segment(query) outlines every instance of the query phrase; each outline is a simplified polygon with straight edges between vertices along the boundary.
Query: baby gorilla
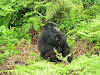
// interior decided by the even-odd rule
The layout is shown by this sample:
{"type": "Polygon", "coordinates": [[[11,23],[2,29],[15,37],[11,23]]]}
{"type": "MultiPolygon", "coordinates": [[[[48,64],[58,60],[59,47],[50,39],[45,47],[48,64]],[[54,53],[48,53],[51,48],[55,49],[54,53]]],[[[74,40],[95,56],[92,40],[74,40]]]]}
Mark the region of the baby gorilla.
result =
{"type": "Polygon", "coordinates": [[[57,30],[56,24],[52,22],[48,22],[50,23],[47,23],[44,27],[43,31],[42,31],[38,40],[38,50],[40,51],[40,55],[45,59],[48,59],[52,62],[59,62],[63,61],[61,60],[56,57],[56,52],[55,54],[54,47],[56,49],[58,53],[62,53],[63,58],[64,57],[70,53],[70,50],[68,44],[66,42],[66,37],[63,35],[65,34],[63,34],[57,30]]]}

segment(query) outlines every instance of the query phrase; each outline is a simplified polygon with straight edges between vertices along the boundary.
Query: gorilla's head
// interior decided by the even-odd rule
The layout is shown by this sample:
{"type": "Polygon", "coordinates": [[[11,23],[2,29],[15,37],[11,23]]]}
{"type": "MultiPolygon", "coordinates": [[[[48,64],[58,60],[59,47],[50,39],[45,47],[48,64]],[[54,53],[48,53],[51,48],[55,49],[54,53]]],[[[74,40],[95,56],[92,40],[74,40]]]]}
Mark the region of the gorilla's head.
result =
{"type": "Polygon", "coordinates": [[[44,27],[45,30],[49,30],[47,29],[58,31],[58,30],[57,26],[56,28],[57,24],[53,22],[48,22],[44,27]]]}

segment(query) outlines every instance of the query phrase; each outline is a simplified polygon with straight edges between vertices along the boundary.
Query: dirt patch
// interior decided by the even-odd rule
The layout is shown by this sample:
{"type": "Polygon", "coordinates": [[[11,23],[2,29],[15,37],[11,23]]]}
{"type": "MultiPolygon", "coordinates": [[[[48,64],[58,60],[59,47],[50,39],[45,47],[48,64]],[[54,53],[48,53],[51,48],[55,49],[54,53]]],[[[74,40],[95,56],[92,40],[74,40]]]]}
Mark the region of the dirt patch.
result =
{"type": "Polygon", "coordinates": [[[78,40],[75,42],[74,53],[73,51],[74,55],[75,56],[79,56],[90,52],[94,46],[96,44],[89,43],[89,41],[87,40],[78,40]]]}

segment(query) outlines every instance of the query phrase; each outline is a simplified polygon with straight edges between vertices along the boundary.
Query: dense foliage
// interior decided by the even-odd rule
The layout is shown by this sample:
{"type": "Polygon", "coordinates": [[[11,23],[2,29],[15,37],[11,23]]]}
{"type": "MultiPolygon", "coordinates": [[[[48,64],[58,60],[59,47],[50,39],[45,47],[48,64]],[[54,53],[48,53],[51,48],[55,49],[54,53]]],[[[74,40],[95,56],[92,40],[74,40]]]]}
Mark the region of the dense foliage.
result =
{"type": "MultiPolygon", "coordinates": [[[[72,52],[74,51],[73,48],[74,50],[76,40],[88,40],[90,44],[91,42],[93,45],[92,51],[94,51],[95,49],[100,51],[100,9],[99,11],[100,0],[0,0],[0,64],[3,64],[8,57],[11,56],[15,55],[20,53],[20,52],[16,47],[19,43],[21,39],[25,39],[23,40],[30,42],[32,36],[30,32],[30,29],[33,29],[39,33],[42,29],[42,25],[43,27],[47,22],[52,21],[58,24],[57,28],[58,27],[60,31],[64,32],[67,37],[67,39],[68,43],[72,50],[72,52]]],[[[68,73],[71,75],[99,75],[100,72],[98,70],[100,67],[100,58],[98,57],[89,58],[85,56],[86,55],[80,57],[80,59],[75,59],[70,66],[69,64],[68,67],[62,67],[65,65],[61,64],[57,64],[56,66],[53,64],[43,60],[36,54],[31,54],[34,56],[36,56],[35,61],[33,60],[32,62],[29,58],[28,61],[28,62],[30,65],[26,67],[27,66],[22,67],[17,65],[17,66],[14,72],[18,75],[17,72],[21,71],[22,72],[23,71],[22,75],[28,74],[29,75],[51,75],[52,72],[52,75],[66,75],[64,74],[68,73]],[[74,63],[74,62],[82,60],[82,63],[76,67],[76,63],[74,63]],[[55,70],[51,68],[55,68],[57,70],[55,70]],[[79,69],[83,69],[81,74],[81,70],[79,69]],[[39,62],[34,62],[37,60],[39,62]],[[45,65],[46,63],[47,67],[43,65],[45,65]]],[[[91,55],[92,52],[89,54],[91,55]]]]}

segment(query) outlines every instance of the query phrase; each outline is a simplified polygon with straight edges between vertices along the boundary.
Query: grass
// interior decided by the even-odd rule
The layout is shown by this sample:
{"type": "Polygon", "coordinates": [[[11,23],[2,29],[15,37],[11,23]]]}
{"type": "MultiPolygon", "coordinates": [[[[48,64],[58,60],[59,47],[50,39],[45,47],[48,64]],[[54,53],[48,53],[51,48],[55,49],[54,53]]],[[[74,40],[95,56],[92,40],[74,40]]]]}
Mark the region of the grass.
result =
{"type": "MultiPolygon", "coordinates": [[[[83,56],[79,56],[78,58],[73,59],[72,63],[71,64],[67,64],[65,65],[64,63],[60,63],[54,64],[56,63],[49,62],[40,58],[41,57],[35,58],[39,60],[33,60],[35,59],[31,60],[29,58],[28,63],[28,65],[26,66],[20,65],[16,65],[16,68],[12,71],[17,75],[99,75],[100,73],[100,57],[98,56],[94,56],[88,57],[84,55],[83,56]]],[[[68,57],[64,58],[65,59],[68,57]]]]}

